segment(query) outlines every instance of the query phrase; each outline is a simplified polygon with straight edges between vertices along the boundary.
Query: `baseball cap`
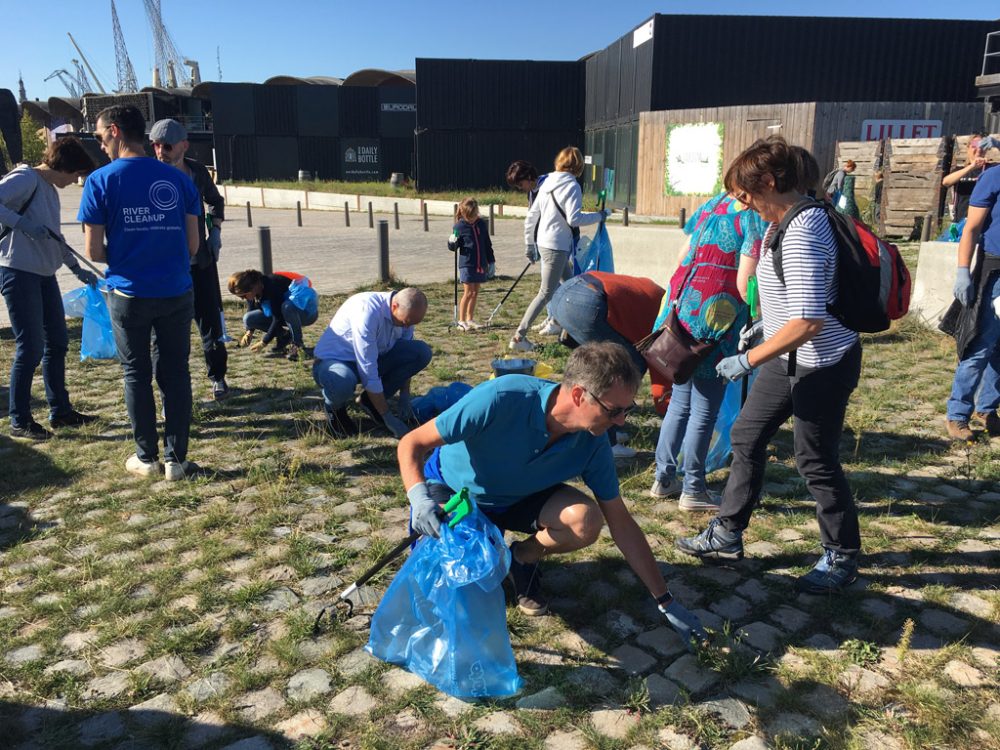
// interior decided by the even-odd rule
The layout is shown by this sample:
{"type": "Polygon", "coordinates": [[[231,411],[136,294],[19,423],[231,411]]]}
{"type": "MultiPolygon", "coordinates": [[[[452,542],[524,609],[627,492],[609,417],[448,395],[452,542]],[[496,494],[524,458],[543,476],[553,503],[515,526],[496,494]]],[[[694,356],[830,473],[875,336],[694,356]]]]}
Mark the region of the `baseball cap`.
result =
{"type": "Polygon", "coordinates": [[[156,122],[150,130],[149,137],[149,141],[164,143],[171,145],[175,145],[180,142],[187,139],[187,132],[183,126],[175,120],[171,119],[163,119],[156,122]]]}

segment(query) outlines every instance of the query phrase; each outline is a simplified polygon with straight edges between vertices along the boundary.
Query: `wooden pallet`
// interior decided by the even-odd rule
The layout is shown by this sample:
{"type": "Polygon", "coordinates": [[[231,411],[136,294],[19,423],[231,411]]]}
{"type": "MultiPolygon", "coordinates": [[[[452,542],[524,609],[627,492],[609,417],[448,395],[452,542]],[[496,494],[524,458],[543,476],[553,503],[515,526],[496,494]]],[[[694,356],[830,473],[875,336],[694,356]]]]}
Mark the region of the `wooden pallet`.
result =
{"type": "Polygon", "coordinates": [[[946,156],[950,155],[951,146],[950,139],[944,137],[931,139],[891,139],[886,142],[884,150],[883,171],[884,178],[881,209],[882,225],[881,229],[884,236],[899,238],[919,238],[925,215],[931,214],[931,237],[937,233],[939,224],[938,216],[941,192],[941,182],[946,156]]]}

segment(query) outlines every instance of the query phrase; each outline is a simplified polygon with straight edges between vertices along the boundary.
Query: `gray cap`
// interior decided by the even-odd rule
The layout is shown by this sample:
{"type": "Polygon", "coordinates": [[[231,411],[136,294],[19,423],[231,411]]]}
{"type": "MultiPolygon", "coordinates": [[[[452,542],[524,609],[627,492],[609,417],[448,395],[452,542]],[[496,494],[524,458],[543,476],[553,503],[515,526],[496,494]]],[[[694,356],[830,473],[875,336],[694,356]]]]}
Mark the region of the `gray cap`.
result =
{"type": "Polygon", "coordinates": [[[175,145],[180,142],[187,139],[187,132],[183,126],[175,120],[171,119],[163,119],[156,122],[150,130],[149,137],[149,141],[164,143],[171,145],[175,145]]]}

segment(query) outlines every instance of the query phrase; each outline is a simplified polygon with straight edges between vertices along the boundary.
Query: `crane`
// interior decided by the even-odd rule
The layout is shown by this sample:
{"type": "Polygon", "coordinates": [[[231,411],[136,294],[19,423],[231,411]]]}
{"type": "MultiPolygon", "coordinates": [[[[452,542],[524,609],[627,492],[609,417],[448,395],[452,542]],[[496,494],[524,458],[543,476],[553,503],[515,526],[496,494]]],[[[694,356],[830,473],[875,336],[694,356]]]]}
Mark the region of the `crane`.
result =
{"type": "Polygon", "coordinates": [[[53,78],[58,77],[67,89],[71,98],[81,98],[80,82],[64,69],[58,69],[44,79],[46,82],[53,78]]]}
{"type": "Polygon", "coordinates": [[[154,47],[155,65],[153,73],[153,86],[161,86],[164,75],[168,87],[174,88],[178,87],[178,74],[183,75],[184,66],[188,65],[191,69],[191,77],[181,83],[193,86],[200,82],[200,74],[199,67],[196,61],[183,58],[178,50],[164,24],[162,18],[160,0],[143,0],[153,37],[154,47]]]}
{"type": "MultiPolygon", "coordinates": [[[[79,53],[82,60],[90,74],[93,78],[99,92],[105,94],[106,92],[97,75],[94,71],[89,62],[74,38],[71,33],[67,32],[69,38],[73,45],[79,53]]],[[[92,90],[88,80],[86,86],[84,93],[88,92],[92,90]]],[[[86,76],[78,78],[81,85],[86,76]]],[[[82,69],[79,69],[82,74],[82,69]]]]}
{"type": "Polygon", "coordinates": [[[86,72],[81,65],[79,60],[75,59],[70,60],[73,64],[76,72],[75,77],[80,84],[81,93],[86,93],[93,92],[94,88],[89,79],[86,72]]]}
{"type": "Polygon", "coordinates": [[[128,55],[114,0],[111,0],[111,8],[116,61],[118,93],[134,93],[138,91],[138,84],[133,65],[128,55]]]}

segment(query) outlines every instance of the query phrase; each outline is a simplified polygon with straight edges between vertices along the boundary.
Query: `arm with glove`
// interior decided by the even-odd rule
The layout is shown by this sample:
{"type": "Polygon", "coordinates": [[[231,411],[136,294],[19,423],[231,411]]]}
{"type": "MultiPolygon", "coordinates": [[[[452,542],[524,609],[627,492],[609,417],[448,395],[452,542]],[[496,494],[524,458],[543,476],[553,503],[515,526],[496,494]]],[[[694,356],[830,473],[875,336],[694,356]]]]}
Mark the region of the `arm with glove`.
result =
{"type": "Polygon", "coordinates": [[[411,526],[421,534],[437,538],[440,533],[441,520],[439,512],[440,505],[444,498],[434,496],[435,488],[442,485],[428,485],[425,480],[423,469],[425,457],[435,448],[444,445],[444,440],[438,431],[435,420],[432,420],[410,432],[400,440],[397,450],[397,455],[401,475],[411,507],[411,526]]]}
{"type": "Polygon", "coordinates": [[[983,226],[991,209],[969,205],[965,227],[959,242],[956,279],[953,289],[954,297],[965,307],[971,307],[975,299],[975,290],[970,270],[975,248],[978,243],[983,226]]]}

